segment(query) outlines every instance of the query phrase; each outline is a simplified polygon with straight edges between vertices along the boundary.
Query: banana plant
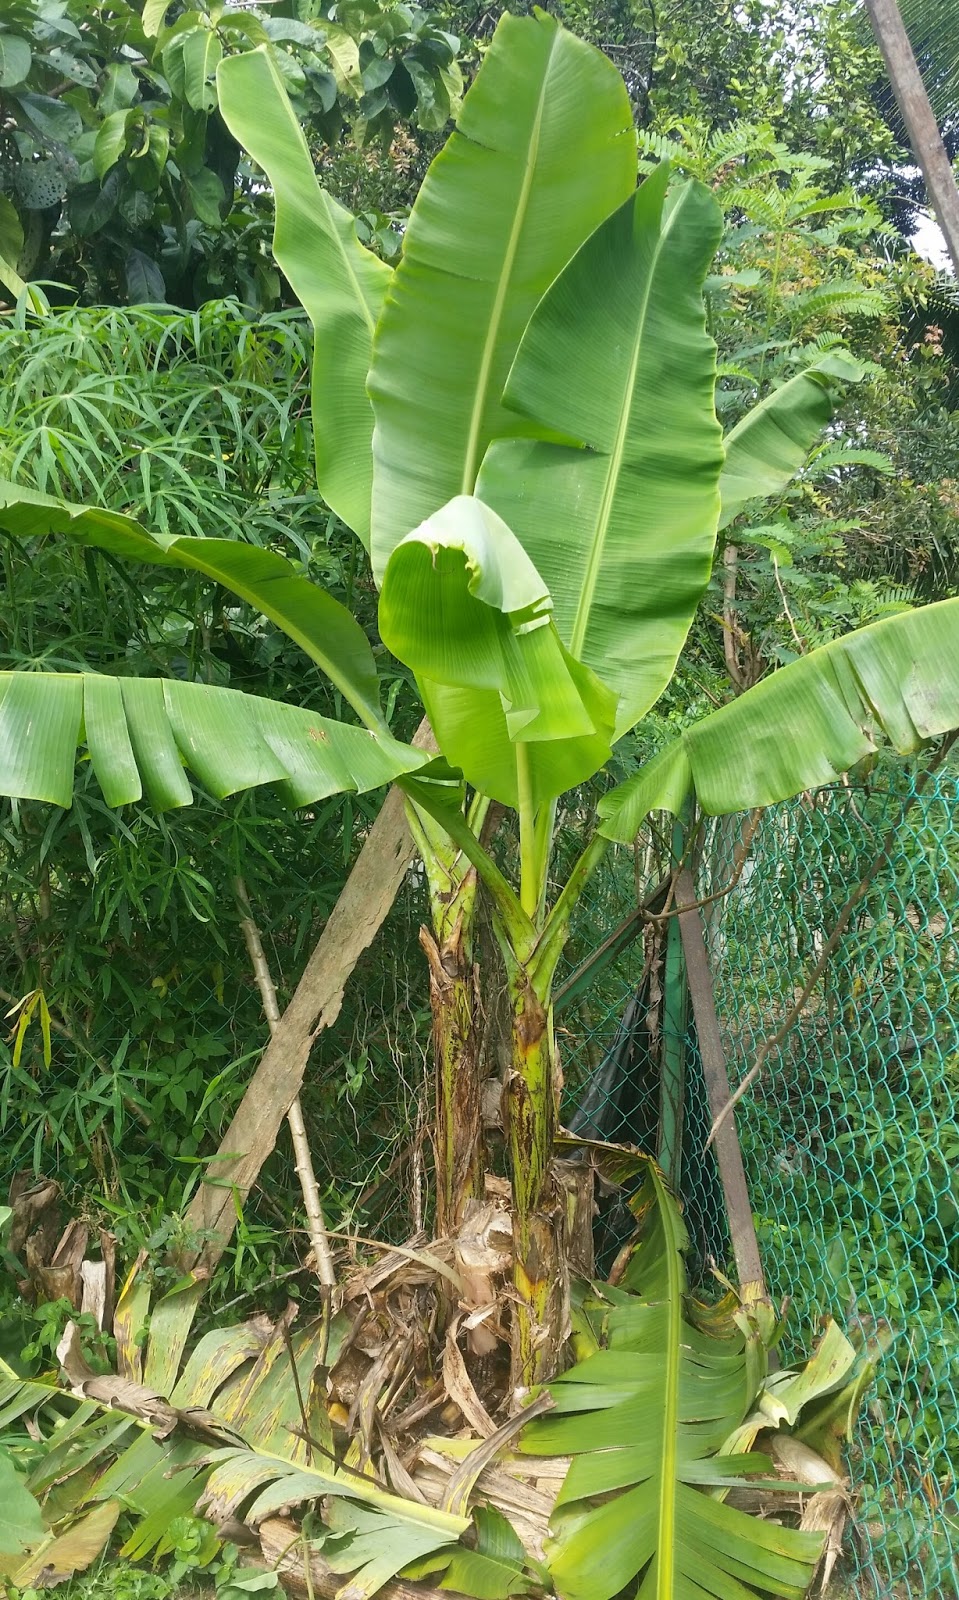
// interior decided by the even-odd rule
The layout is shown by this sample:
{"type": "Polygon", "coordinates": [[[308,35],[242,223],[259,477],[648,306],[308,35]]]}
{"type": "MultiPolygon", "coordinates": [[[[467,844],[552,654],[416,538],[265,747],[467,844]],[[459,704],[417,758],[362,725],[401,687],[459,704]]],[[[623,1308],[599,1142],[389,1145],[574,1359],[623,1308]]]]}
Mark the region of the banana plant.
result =
{"type": "Polygon", "coordinates": [[[415,677],[441,753],[437,759],[393,739],[381,707],[371,646],[348,612],[275,553],[227,541],[153,536],[128,518],[0,487],[0,524],[28,538],[56,532],[130,560],[189,566],[261,609],[325,670],[358,720],[349,725],[216,687],[81,674],[0,674],[0,790],[68,806],[78,748],[84,748],[109,803],[187,804],[186,766],[217,796],[259,783],[278,783],[294,804],[396,781],[407,795],[433,898],[434,934],[427,939],[437,1044],[438,1224],[454,1228],[483,1187],[471,939],[477,880],[486,886],[505,963],[511,1004],[510,1062],[502,1097],[513,1209],[512,1379],[517,1388],[549,1376],[559,1364],[566,1299],[566,1196],[552,1163],[557,1114],[550,1005],[553,978],[575,902],[610,844],[632,838],[649,809],[721,811],[766,804],[840,773],[885,738],[905,753],[959,724],[959,600],[889,619],[807,656],[700,723],[604,800],[598,830],[552,901],[549,871],[558,796],[598,773],[667,687],[710,575],[720,525],[794,475],[830,414],[834,384],[862,375],[850,357],[835,352],[768,396],[724,439],[715,411],[716,360],[704,313],[703,284],[722,229],[712,193],[697,181],[673,183],[665,163],[636,188],[636,150],[625,86],[610,62],[540,13],[502,19],[447,145],[432,165],[412,213],[400,264],[391,275],[360,244],[350,217],[319,189],[305,142],[268,54],[257,50],[222,62],[217,76],[223,117],[266,172],[276,195],[275,255],[315,326],[313,401],[318,483],[330,505],[368,546],[380,591],[379,634],[415,677]],[[493,801],[515,813],[521,862],[515,883],[503,873],[486,837],[493,801]]]}

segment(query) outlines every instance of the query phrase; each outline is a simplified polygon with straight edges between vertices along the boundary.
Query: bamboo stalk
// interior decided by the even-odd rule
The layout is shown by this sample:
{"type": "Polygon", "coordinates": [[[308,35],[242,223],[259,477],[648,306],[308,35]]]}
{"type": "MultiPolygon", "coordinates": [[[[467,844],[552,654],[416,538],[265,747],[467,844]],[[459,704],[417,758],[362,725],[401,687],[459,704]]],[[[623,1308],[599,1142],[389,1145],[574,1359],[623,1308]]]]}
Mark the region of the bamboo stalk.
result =
{"type": "MultiPolygon", "coordinates": [[[[297,1093],[287,1113],[295,1159],[295,1170],[300,1183],[307,1223],[307,1231],[314,1254],[319,1282],[329,1291],[335,1287],[336,1277],[299,1095],[297,1093]]],[[[234,890],[243,915],[240,923],[271,1035],[275,1032],[280,1020],[280,1014],[275,987],[252,910],[246,886],[242,876],[234,878],[234,890]]]]}

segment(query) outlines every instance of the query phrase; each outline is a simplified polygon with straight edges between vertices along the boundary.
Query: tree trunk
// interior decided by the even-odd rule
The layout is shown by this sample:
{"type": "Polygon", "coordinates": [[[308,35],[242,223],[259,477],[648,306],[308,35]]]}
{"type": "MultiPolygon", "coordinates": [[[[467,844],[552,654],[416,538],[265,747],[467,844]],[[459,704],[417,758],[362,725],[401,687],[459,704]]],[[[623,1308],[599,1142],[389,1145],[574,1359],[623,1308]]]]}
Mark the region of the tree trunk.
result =
{"type": "Polygon", "coordinates": [[[436,1235],[453,1234],[463,1219],[470,1201],[483,1195],[484,1173],[484,1150],[481,1095],[481,1072],[475,981],[470,943],[464,932],[463,915],[459,916],[449,936],[439,941],[426,926],[420,929],[420,941],[428,963],[436,1080],[434,1145],[436,1173],[436,1235]]]}
{"type": "Polygon", "coordinates": [[[513,1207],[513,1279],[517,1294],[512,1325],[511,1375],[513,1387],[528,1387],[553,1375],[559,1363],[568,1315],[568,1264],[565,1245],[565,1194],[552,1169],[552,1151],[557,1118],[556,1093],[553,1078],[553,1054],[547,1010],[535,993],[526,972],[521,968],[509,977],[512,1006],[510,1069],[503,1097],[503,1119],[509,1153],[513,1207]]]}
{"type": "Polygon", "coordinates": [[[959,190],[896,0],[866,0],[874,32],[886,63],[892,88],[906,127],[913,152],[922,171],[928,195],[946,242],[955,272],[959,277],[959,190]]]}

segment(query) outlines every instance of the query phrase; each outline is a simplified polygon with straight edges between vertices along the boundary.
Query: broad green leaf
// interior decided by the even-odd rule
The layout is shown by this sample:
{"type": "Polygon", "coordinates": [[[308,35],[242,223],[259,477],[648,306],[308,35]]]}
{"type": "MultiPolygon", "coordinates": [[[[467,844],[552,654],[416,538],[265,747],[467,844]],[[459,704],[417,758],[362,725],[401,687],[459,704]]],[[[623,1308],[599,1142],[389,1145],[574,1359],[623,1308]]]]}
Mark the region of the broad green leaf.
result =
{"type": "Polygon", "coordinates": [[[183,766],[187,765],[217,798],[263,783],[276,783],[290,804],[299,807],[340,791],[366,792],[427,764],[431,757],[390,737],[320,717],[311,711],[216,686],[155,679],[117,678],[85,673],[0,673],[0,794],[68,806],[72,803],[74,770],[79,744],[84,743],[107,804],[117,807],[146,795],[159,810],[189,804],[193,796],[183,766]]]}
{"type": "Polygon", "coordinates": [[[184,95],[188,104],[195,110],[210,110],[217,104],[217,90],[211,81],[222,58],[222,47],[217,33],[211,28],[199,28],[188,33],[182,38],[181,52],[184,95]]]}
{"type": "Polygon", "coordinates": [[[525,551],[502,520],[477,499],[459,495],[401,542],[390,557],[382,589],[378,623],[385,644],[415,672],[444,755],[484,792],[509,804],[517,804],[519,746],[532,769],[534,800],[550,798],[593,773],[609,754],[613,697],[592,673],[565,652],[552,620],[549,592],[525,551]]]}
{"type": "Polygon", "coordinates": [[[128,109],[136,99],[139,86],[137,76],[127,62],[113,62],[106,69],[102,88],[98,97],[98,109],[105,117],[119,110],[128,109]]]}
{"type": "Polygon", "coordinates": [[[624,201],[635,186],[636,156],[630,104],[620,75],[608,60],[539,11],[534,17],[503,16],[458,118],[456,130],[427,173],[408,224],[402,254],[378,325],[369,382],[375,416],[372,556],[378,581],[395,544],[454,495],[472,492],[486,447],[494,437],[516,433],[517,421],[501,405],[502,389],[527,320],[550,283],[593,229],[624,201]]]}
{"type": "Polygon", "coordinates": [[[715,345],[707,333],[701,285],[723,229],[720,208],[702,184],[686,182],[663,203],[669,170],[662,164],[631,199],[597,229],[540,302],[524,335],[506,387],[505,399],[540,436],[493,442],[481,468],[477,491],[509,523],[550,587],[558,632],[572,654],[600,675],[618,693],[617,738],[646,713],[668,683],[710,573],[718,518],[722,444],[714,409],[715,345]]]}
{"type": "Polygon", "coordinates": [[[324,1543],[323,1556],[335,1572],[354,1574],[339,1592],[341,1600],[369,1600],[405,1566],[450,1543],[450,1532],[430,1524],[422,1514],[427,1508],[413,1502],[397,1500],[396,1510],[386,1511],[354,1503],[342,1497],[330,1503],[327,1518],[335,1538],[324,1543]]]}
{"type": "Polygon", "coordinates": [[[90,63],[71,51],[61,46],[54,46],[46,51],[46,61],[61,75],[76,84],[88,88],[97,88],[98,73],[90,63]]]}
{"type": "Polygon", "coordinates": [[[375,661],[366,635],[346,608],[300,574],[282,556],[239,541],[151,535],[132,518],[99,508],[80,508],[0,480],[0,525],[24,537],[41,537],[53,531],[127,559],[191,569],[203,573],[261,611],[299,645],[336,685],[367,725],[384,731],[375,661]]]}
{"type": "Polygon", "coordinates": [[[608,1600],[638,1579],[637,1594],[645,1600],[707,1600],[769,1592],[798,1599],[810,1583],[823,1539],[748,1516],[702,1492],[703,1487],[729,1486],[770,1467],[763,1456],[720,1457],[716,1452],[752,1404],[763,1369],[746,1352],[759,1339],[746,1325],[703,1332],[686,1313],[684,1253],[689,1243],[679,1210],[656,1167],[651,1162],[638,1208],[644,1227],[621,1284],[607,1317],[608,1345],[549,1385],[556,1410],[527,1429],[522,1446],[534,1454],[569,1454],[574,1457],[557,1502],[547,1560],[558,1592],[567,1600],[608,1600]]]}
{"type": "Polygon", "coordinates": [[[0,193],[0,282],[16,297],[24,288],[24,281],[16,270],[23,248],[24,238],[23,229],[17,211],[8,197],[0,193]]]}
{"type": "Polygon", "coordinates": [[[0,34],[0,89],[11,88],[24,82],[29,74],[32,62],[32,51],[29,43],[24,37],[3,30],[0,34]]]}
{"type": "Polygon", "coordinates": [[[166,15],[172,0],[145,0],[142,15],[142,24],[144,33],[148,38],[156,36],[163,27],[166,15]]]}
{"type": "Polygon", "coordinates": [[[47,1533],[37,1501],[24,1486],[22,1479],[15,1469],[13,1461],[7,1451],[0,1447],[0,1551],[5,1555],[26,1551],[43,1540],[47,1533]]]}
{"type": "Polygon", "coordinates": [[[31,123],[44,137],[68,145],[80,137],[83,130],[82,118],[76,108],[65,101],[46,95],[20,91],[17,96],[19,105],[31,123]]]}
{"type": "Polygon", "coordinates": [[[221,208],[225,200],[225,193],[222,182],[216,173],[208,168],[202,168],[197,172],[183,175],[194,211],[199,220],[217,229],[222,223],[221,208]]]}
{"type": "Polygon", "coordinates": [[[165,283],[161,270],[155,260],[143,252],[134,248],[128,252],[125,263],[125,280],[128,300],[132,304],[159,304],[165,301],[166,292],[165,283]]]}
{"type": "Polygon", "coordinates": [[[811,366],[773,390],[738,422],[724,438],[726,458],[720,481],[722,508],[720,526],[725,527],[750,499],[779,494],[804,463],[809,451],[832,417],[833,407],[831,380],[859,382],[865,374],[865,368],[843,349],[829,351],[811,366]]]}
{"type": "Polygon", "coordinates": [[[185,1347],[199,1302],[207,1286],[207,1279],[194,1279],[183,1285],[178,1286],[159,1299],[153,1307],[149,1321],[149,1338],[143,1372],[143,1382],[148,1388],[165,1397],[169,1396],[175,1385],[185,1347]]]}
{"type": "Polygon", "coordinates": [[[691,727],[636,774],[600,800],[601,834],[623,843],[632,839],[650,810],[667,809],[678,815],[691,789],[705,813],[720,814],[771,805],[807,789],[829,784],[887,740],[901,754],[914,753],[928,740],[959,727],[959,599],[950,599],[874,623],[824,646],[770,676],[726,706],[691,727]]]}
{"type": "Polygon", "coordinates": [[[256,1568],[235,1568],[223,1584],[218,1585],[217,1600],[246,1600],[247,1595],[268,1593],[275,1595],[283,1592],[278,1575],[275,1571],[256,1568]]]}
{"type": "Polygon", "coordinates": [[[24,243],[23,228],[15,207],[12,202],[6,195],[0,194],[0,256],[10,263],[15,265],[19,259],[24,243]]]}
{"type": "Polygon", "coordinates": [[[477,1547],[474,1551],[461,1544],[453,1547],[439,1587],[473,1597],[477,1600],[507,1600],[510,1595],[526,1592],[532,1585],[532,1580],[524,1571],[526,1551],[508,1520],[494,1508],[478,1505],[473,1512],[477,1533],[477,1547]]]}
{"type": "Polygon", "coordinates": [[[332,62],[339,92],[357,99],[362,95],[363,87],[359,61],[358,44],[346,29],[324,18],[323,28],[325,48],[332,62]]]}
{"type": "Polygon", "coordinates": [[[126,149],[127,129],[130,112],[124,109],[111,112],[103,121],[97,133],[93,157],[94,170],[101,180],[109,170],[123,155],[126,149]]]}
{"type": "Polygon", "coordinates": [[[312,389],[318,488],[326,501],[368,547],[370,524],[372,410],[366,389],[374,329],[391,271],[359,242],[353,217],[317,184],[309,151],[278,71],[264,47],[222,61],[217,74],[221,114],[231,131],[265,172],[273,188],[276,212],[273,254],[314,325],[314,348],[312,389]]]}

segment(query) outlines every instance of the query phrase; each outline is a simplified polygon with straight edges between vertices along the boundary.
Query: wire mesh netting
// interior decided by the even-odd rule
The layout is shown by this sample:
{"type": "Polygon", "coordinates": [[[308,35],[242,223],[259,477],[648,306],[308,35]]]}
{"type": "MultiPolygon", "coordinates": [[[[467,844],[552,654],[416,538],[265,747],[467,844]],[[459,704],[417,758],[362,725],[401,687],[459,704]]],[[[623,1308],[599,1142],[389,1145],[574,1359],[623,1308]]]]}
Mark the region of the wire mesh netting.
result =
{"type": "MultiPolygon", "coordinates": [[[[765,812],[740,877],[732,891],[705,910],[704,921],[731,1081],[739,1081],[762,1041],[775,1033],[820,956],[848,899],[880,851],[889,847],[807,1003],[738,1110],[737,1123],[766,1274],[774,1299],[791,1301],[784,1358],[808,1352],[823,1314],[832,1313],[856,1341],[877,1341],[883,1352],[849,1457],[857,1513],[849,1560],[856,1594],[954,1597],[959,1590],[959,1020],[959,946],[955,922],[959,877],[959,799],[956,775],[943,771],[918,790],[912,770],[891,766],[863,785],[829,789],[765,812]]],[[[656,1149],[658,1084],[644,1069],[650,1023],[667,1033],[670,1007],[662,994],[668,949],[655,973],[639,939],[563,1012],[568,1118],[577,1114],[606,1069],[613,1112],[596,1132],[656,1149]]],[[[699,1274],[730,1267],[715,1162],[702,1154],[709,1120],[695,1040],[688,1029],[682,1186],[699,1274]]],[[[594,887],[575,931],[572,965],[636,905],[632,863],[621,856],[594,887]]],[[[728,884],[743,818],[713,823],[700,882],[704,895],[728,884]]]]}

